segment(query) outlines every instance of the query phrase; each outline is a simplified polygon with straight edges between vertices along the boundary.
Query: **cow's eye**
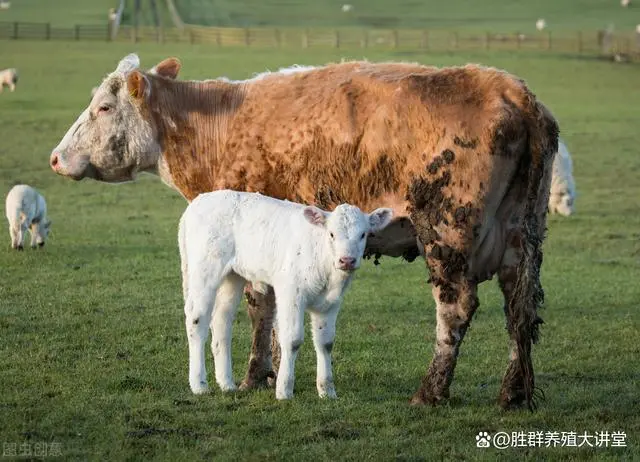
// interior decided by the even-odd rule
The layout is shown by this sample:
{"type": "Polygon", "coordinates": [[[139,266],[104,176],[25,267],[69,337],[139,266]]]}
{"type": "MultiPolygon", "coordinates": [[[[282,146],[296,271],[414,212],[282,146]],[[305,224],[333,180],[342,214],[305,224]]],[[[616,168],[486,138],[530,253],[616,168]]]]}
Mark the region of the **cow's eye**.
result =
{"type": "Polygon", "coordinates": [[[100,105],[98,109],[98,114],[102,114],[110,112],[112,108],[108,105],[100,105]]]}
{"type": "Polygon", "coordinates": [[[333,239],[334,239],[334,235],[331,231],[330,233],[330,238],[333,239]]]}

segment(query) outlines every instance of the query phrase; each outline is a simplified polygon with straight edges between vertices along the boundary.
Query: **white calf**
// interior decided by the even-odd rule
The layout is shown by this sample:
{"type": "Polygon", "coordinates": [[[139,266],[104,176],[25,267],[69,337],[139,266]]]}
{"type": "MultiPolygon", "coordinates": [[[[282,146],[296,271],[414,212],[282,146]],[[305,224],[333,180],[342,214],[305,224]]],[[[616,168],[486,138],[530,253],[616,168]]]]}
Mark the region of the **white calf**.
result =
{"type": "Polygon", "coordinates": [[[29,228],[31,236],[31,247],[35,249],[36,245],[43,246],[50,230],[51,221],[47,217],[47,209],[45,199],[35,189],[27,185],[16,185],[11,189],[6,198],[6,216],[9,222],[9,229],[13,248],[21,250],[24,248],[25,233],[29,228]]]}
{"type": "Polygon", "coordinates": [[[573,171],[572,160],[566,146],[562,140],[559,140],[558,151],[554,159],[553,166],[551,187],[549,201],[549,209],[550,213],[557,213],[564,216],[570,216],[574,211],[574,204],[576,193],[573,171]]]}
{"type": "Polygon", "coordinates": [[[13,68],[11,68],[0,71],[0,92],[2,92],[4,86],[8,86],[12,93],[15,89],[16,84],[18,80],[18,74],[17,70],[13,68]]]}
{"type": "Polygon", "coordinates": [[[317,208],[271,198],[260,194],[222,190],[199,195],[187,208],[180,221],[179,238],[189,353],[189,380],[192,391],[197,394],[208,391],[205,362],[205,343],[211,326],[216,381],[223,391],[235,390],[236,386],[232,377],[231,350],[231,328],[246,281],[254,282],[254,287],[274,286],[277,307],[276,325],[281,349],[281,360],[276,383],[276,399],[287,399],[293,396],[295,361],[304,336],[304,313],[307,308],[311,313],[313,339],[317,357],[317,390],[321,397],[336,397],[331,365],[331,350],[334,342],[336,320],[345,291],[361,261],[368,234],[383,229],[392,219],[392,209],[378,209],[368,215],[351,205],[343,204],[330,213],[317,208]]]}

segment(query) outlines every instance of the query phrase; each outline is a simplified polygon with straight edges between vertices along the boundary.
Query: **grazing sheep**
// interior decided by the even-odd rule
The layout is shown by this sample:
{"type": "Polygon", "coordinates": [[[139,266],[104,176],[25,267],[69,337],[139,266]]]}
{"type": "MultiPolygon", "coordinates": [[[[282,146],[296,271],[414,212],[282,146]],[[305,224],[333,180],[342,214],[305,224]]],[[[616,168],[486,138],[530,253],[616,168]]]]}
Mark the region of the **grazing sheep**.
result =
{"type": "Polygon", "coordinates": [[[26,232],[29,228],[31,236],[31,247],[35,249],[36,245],[43,247],[50,230],[51,222],[47,217],[47,210],[46,203],[42,195],[38,193],[35,189],[27,185],[16,185],[11,189],[6,198],[6,216],[9,222],[9,228],[12,244],[12,248],[22,250],[26,232]]]}
{"type": "Polygon", "coordinates": [[[536,29],[539,31],[541,31],[546,28],[546,23],[545,19],[541,18],[536,21],[536,29]]]}
{"type": "Polygon", "coordinates": [[[14,68],[10,68],[0,71],[0,91],[1,93],[4,87],[5,86],[9,87],[10,91],[14,92],[18,78],[18,71],[14,68]]]}
{"type": "Polygon", "coordinates": [[[304,336],[304,313],[307,308],[311,313],[313,339],[317,357],[317,392],[322,397],[336,398],[331,365],[331,350],[334,342],[336,320],[344,294],[356,269],[360,266],[368,235],[386,227],[392,219],[392,209],[380,208],[367,215],[355,206],[342,203],[331,212],[254,193],[220,190],[199,195],[187,208],[179,223],[179,239],[189,354],[189,382],[192,392],[198,394],[208,391],[205,362],[205,343],[211,326],[216,381],[224,392],[236,389],[232,374],[231,353],[231,328],[246,281],[252,282],[259,291],[266,292],[266,283],[274,288],[276,297],[278,338],[281,346],[281,360],[276,382],[276,399],[290,399],[293,395],[295,361],[304,336]]]}
{"type": "Polygon", "coordinates": [[[562,140],[560,140],[557,154],[554,159],[553,166],[552,180],[549,201],[549,211],[552,213],[557,213],[564,216],[570,216],[574,211],[574,202],[576,194],[575,185],[573,174],[572,160],[566,146],[562,140]]]}

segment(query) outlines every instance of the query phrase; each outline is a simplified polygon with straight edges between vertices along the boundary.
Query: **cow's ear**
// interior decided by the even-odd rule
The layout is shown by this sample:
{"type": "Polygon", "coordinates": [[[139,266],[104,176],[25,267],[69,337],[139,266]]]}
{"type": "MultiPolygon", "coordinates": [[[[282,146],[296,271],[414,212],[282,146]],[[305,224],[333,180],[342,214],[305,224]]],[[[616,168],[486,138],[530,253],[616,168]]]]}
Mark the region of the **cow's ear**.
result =
{"type": "Polygon", "coordinates": [[[127,88],[129,93],[133,98],[138,100],[143,98],[148,85],[147,81],[143,74],[137,70],[133,70],[127,77],[127,88]]]}
{"type": "Polygon", "coordinates": [[[371,228],[371,232],[376,232],[381,230],[387,226],[391,222],[393,215],[392,209],[388,208],[378,208],[369,214],[369,223],[371,228]]]}
{"type": "Polygon", "coordinates": [[[320,209],[314,206],[305,207],[303,213],[306,220],[310,223],[317,226],[324,227],[326,220],[326,213],[320,209]]]}
{"type": "Polygon", "coordinates": [[[156,65],[153,69],[154,73],[163,77],[171,79],[176,79],[181,68],[181,63],[178,59],[174,57],[170,57],[162,61],[156,65]]]}

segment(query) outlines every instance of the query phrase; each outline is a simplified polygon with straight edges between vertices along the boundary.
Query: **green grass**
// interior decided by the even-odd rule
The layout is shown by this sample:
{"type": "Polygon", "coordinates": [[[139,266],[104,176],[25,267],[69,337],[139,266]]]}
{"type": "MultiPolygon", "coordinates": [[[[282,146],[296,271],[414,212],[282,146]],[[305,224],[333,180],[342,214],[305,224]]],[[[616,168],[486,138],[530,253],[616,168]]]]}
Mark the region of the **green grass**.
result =
{"type": "Polygon", "coordinates": [[[578,29],[591,30],[602,29],[612,24],[619,30],[631,31],[640,20],[640,7],[622,8],[618,0],[516,0],[461,0],[444,2],[439,0],[400,0],[391,3],[387,0],[326,0],[322,1],[302,0],[174,0],[183,20],[188,23],[207,25],[254,27],[264,25],[307,27],[318,26],[351,26],[392,28],[449,29],[455,28],[510,32],[535,32],[535,21],[539,18],[545,18],[551,31],[574,30],[578,29]],[[353,9],[346,13],[342,11],[342,4],[353,4],[353,9]]]}
{"type": "Polygon", "coordinates": [[[107,24],[108,9],[117,8],[118,0],[12,0],[9,10],[0,10],[0,21],[43,22],[49,22],[53,25],[59,27],[80,24],[107,24]]]}
{"type": "MultiPolygon", "coordinates": [[[[319,401],[315,391],[315,358],[308,334],[297,364],[295,399],[277,403],[272,390],[193,397],[187,385],[187,341],[184,333],[176,226],[186,203],[155,177],[143,176],[136,183],[113,186],[90,181],[76,183],[51,173],[47,156],[86,104],[90,89],[131,49],[131,44],[24,42],[2,42],[2,59],[22,72],[17,92],[0,94],[0,190],[4,195],[15,182],[29,182],[47,197],[54,233],[43,250],[10,251],[7,222],[0,223],[0,443],[15,444],[59,443],[64,460],[516,460],[639,460],[640,425],[638,414],[640,295],[640,187],[638,67],[549,55],[477,54],[367,54],[370,59],[407,59],[442,65],[480,62],[505,68],[523,77],[557,115],[574,161],[578,189],[577,216],[550,219],[542,280],[547,294],[541,343],[533,350],[537,381],[547,395],[538,412],[500,412],[495,401],[509,353],[500,297],[494,282],[481,286],[481,305],[462,348],[449,404],[438,408],[410,407],[406,402],[418,385],[433,351],[435,314],[422,262],[410,264],[384,257],[378,268],[368,261],[360,271],[340,314],[334,356],[338,401],[319,401]],[[479,431],[537,431],[626,431],[628,449],[582,448],[476,449],[475,438],[479,431]]],[[[289,64],[316,64],[347,57],[362,58],[362,51],[288,51],[137,45],[145,68],[172,54],[183,59],[183,78],[245,77],[262,70],[289,64]]],[[[234,329],[234,366],[236,381],[243,376],[249,349],[249,321],[242,307],[234,329]]]]}

